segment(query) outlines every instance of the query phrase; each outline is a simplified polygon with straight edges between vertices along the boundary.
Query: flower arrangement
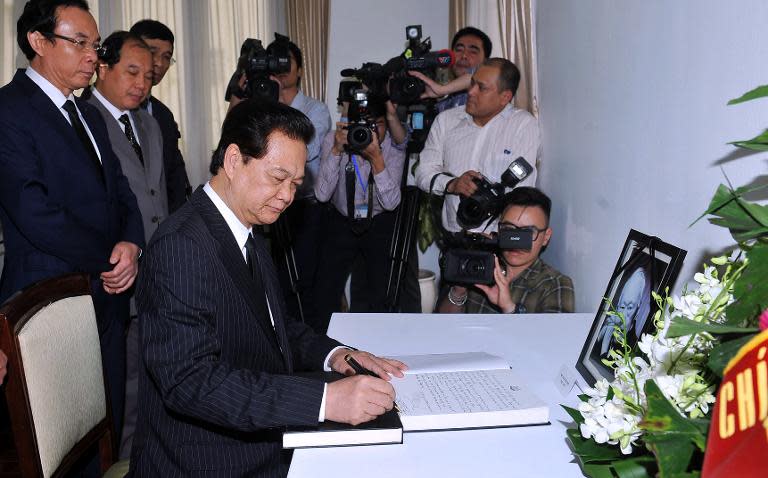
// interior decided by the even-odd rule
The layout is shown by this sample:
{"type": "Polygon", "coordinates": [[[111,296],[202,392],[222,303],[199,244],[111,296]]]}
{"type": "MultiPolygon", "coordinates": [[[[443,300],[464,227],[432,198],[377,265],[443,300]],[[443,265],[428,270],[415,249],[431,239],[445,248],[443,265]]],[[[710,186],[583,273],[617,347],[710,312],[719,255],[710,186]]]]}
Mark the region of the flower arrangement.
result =
{"type": "MultiPolygon", "coordinates": [[[[614,370],[614,380],[601,379],[582,396],[578,408],[564,407],[578,426],[568,430],[568,438],[585,474],[592,477],[699,476],[706,447],[707,434],[716,392],[726,364],[760,329],[768,328],[768,236],[768,207],[747,201],[744,196],[759,188],[732,188],[721,184],[702,217],[709,216],[709,222],[729,229],[738,246],[732,256],[715,258],[694,276],[695,287],[677,296],[653,296],[658,307],[654,316],[655,332],[641,337],[635,350],[627,344],[623,315],[611,311],[622,322],[613,330],[617,345],[604,362],[614,370]]],[[[753,139],[731,143],[739,147],[768,152],[768,130],[753,139]]],[[[768,96],[768,85],[757,88],[728,103],[733,104],[768,96]]]]}

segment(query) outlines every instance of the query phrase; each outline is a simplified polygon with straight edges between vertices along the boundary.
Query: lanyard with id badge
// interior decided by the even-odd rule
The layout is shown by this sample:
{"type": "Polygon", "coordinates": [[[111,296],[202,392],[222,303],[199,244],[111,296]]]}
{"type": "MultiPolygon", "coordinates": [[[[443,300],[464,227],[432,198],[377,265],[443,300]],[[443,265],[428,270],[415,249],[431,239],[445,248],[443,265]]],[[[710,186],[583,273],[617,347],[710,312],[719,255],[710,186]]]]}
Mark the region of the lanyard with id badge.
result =
{"type": "Polygon", "coordinates": [[[350,154],[350,158],[345,167],[345,181],[347,197],[347,213],[354,232],[361,233],[368,229],[371,220],[373,209],[373,189],[374,185],[372,173],[369,173],[367,184],[363,182],[356,156],[350,154]],[[367,195],[367,203],[356,203],[355,199],[356,183],[356,179],[359,180],[363,193],[367,195]]]}

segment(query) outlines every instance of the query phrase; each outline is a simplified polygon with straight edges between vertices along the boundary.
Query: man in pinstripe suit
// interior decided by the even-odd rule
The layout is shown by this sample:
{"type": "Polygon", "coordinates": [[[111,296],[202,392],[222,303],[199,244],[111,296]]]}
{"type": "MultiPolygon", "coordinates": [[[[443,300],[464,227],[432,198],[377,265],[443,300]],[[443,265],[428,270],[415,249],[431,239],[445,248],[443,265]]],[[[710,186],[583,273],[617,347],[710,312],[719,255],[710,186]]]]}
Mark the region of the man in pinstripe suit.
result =
{"type": "Polygon", "coordinates": [[[261,237],[251,231],[254,225],[272,224],[289,205],[303,177],[307,147],[314,130],[306,116],[288,106],[248,100],[231,109],[223,125],[222,136],[211,161],[212,180],[193,194],[189,202],[162,224],[145,251],[137,293],[140,322],[140,341],[144,364],[139,383],[139,416],[131,458],[131,476],[282,476],[287,470],[287,459],[281,455],[281,427],[314,425],[325,419],[355,424],[370,420],[393,407],[394,390],[387,381],[390,373],[401,377],[404,364],[343,348],[339,343],[284,315],[285,306],[274,269],[261,237]],[[329,384],[292,375],[293,370],[325,368],[352,374],[342,356],[350,352],[363,365],[386,379],[357,375],[329,384]]]}

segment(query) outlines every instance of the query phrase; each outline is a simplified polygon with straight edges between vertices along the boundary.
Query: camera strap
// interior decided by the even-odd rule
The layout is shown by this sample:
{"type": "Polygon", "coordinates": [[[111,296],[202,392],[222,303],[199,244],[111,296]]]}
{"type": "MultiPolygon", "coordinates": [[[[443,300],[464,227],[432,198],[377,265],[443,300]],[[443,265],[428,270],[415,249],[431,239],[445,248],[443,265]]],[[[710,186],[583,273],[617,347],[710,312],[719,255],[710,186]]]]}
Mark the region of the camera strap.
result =
{"type": "Polygon", "coordinates": [[[356,167],[354,166],[350,154],[350,158],[345,167],[345,179],[347,202],[347,215],[353,231],[358,234],[365,232],[369,228],[373,211],[373,191],[375,184],[373,178],[372,170],[369,174],[367,186],[363,190],[368,196],[366,216],[361,218],[356,218],[356,206],[355,202],[356,182],[358,171],[356,175],[356,167]]]}

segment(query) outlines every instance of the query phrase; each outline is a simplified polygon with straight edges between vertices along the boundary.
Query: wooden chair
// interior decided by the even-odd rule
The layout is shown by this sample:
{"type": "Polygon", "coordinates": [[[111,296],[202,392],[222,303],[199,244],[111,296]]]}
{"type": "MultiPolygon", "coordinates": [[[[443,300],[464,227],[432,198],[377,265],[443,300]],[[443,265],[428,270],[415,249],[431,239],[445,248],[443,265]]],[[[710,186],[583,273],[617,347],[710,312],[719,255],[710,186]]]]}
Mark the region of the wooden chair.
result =
{"type": "Polygon", "coordinates": [[[82,457],[98,444],[102,472],[107,472],[113,462],[112,426],[103,372],[96,319],[87,275],[73,274],[42,281],[16,294],[0,308],[0,347],[8,357],[8,373],[4,387],[11,419],[13,437],[22,477],[43,477],[62,476],[82,457]]]}

